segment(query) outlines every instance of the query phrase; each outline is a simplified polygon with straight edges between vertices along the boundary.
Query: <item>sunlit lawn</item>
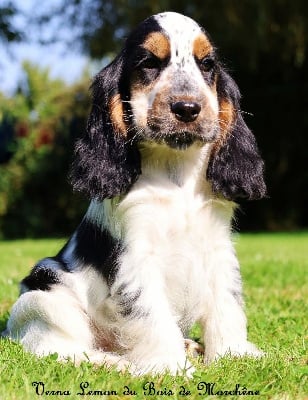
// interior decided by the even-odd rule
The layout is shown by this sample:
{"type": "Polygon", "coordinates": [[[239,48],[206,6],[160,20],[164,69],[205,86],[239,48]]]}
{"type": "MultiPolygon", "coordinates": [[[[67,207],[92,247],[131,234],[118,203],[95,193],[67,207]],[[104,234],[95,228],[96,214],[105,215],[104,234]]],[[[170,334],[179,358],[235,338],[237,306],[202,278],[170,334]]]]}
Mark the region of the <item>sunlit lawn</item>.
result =
{"type": "MultiPolygon", "coordinates": [[[[92,392],[87,398],[135,399],[170,398],[177,399],[184,398],[193,399],[212,398],[206,395],[202,382],[215,383],[213,392],[234,391],[236,384],[240,385],[241,390],[260,392],[259,396],[248,396],[248,398],[297,399],[308,399],[308,387],[307,327],[308,271],[308,233],[291,233],[289,234],[259,234],[235,236],[236,245],[242,268],[247,315],[249,323],[249,339],[255,343],[266,352],[267,356],[256,361],[248,358],[236,359],[224,358],[208,367],[196,360],[196,372],[190,381],[180,377],[173,378],[168,375],[156,377],[134,377],[101,368],[94,368],[85,362],[79,368],[71,364],[61,365],[52,357],[38,360],[34,356],[24,353],[20,346],[5,339],[0,340],[0,399],[6,400],[15,399],[31,400],[37,397],[79,399],[84,397],[78,393],[92,392]],[[32,382],[44,382],[45,396],[38,396],[32,382]],[[48,390],[62,391],[62,395],[46,395],[48,390]],[[143,387],[148,381],[153,381],[152,391],[143,387]],[[132,394],[122,394],[126,391],[132,394]]],[[[18,283],[28,271],[35,261],[47,255],[53,255],[65,241],[64,240],[35,240],[9,241],[0,243],[0,330],[4,329],[10,308],[18,295],[18,283]]],[[[238,396],[227,395],[222,398],[247,398],[245,395],[238,396]]],[[[42,393],[44,386],[40,385],[37,390],[42,393]]]]}

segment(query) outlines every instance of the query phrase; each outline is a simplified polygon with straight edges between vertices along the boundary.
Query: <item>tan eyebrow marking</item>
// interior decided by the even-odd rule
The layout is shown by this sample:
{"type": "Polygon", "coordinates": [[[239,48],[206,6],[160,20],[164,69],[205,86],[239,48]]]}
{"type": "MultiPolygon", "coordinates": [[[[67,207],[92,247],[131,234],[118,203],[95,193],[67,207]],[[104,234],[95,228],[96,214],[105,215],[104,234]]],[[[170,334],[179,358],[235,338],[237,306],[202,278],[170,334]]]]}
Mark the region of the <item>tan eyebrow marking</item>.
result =
{"type": "Polygon", "coordinates": [[[124,136],[126,136],[127,132],[127,128],[124,119],[123,104],[119,94],[114,95],[116,96],[110,98],[109,105],[110,115],[112,124],[115,130],[120,133],[124,136]]]}
{"type": "Polygon", "coordinates": [[[213,47],[208,39],[204,34],[201,34],[195,38],[193,45],[193,55],[199,60],[201,60],[213,51],[213,47]]]}
{"type": "Polygon", "coordinates": [[[171,51],[170,44],[170,43],[167,37],[163,34],[159,32],[151,32],[146,38],[144,44],[143,42],[143,47],[148,50],[152,53],[157,57],[162,60],[170,56],[171,51]]]}

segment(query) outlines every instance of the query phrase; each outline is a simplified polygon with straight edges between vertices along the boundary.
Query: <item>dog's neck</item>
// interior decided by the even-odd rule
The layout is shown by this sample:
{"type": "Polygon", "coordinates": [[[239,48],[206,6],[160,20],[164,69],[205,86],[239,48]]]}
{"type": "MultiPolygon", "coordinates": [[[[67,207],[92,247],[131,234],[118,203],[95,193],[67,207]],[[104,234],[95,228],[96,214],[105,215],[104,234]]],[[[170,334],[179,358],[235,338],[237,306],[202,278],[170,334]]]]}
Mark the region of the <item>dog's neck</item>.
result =
{"type": "Polygon", "coordinates": [[[141,167],[143,177],[150,179],[165,179],[180,187],[190,184],[194,181],[195,186],[199,180],[205,181],[206,171],[212,146],[212,144],[206,144],[202,145],[198,144],[194,144],[186,149],[181,150],[177,149],[173,149],[165,145],[153,143],[143,143],[139,148],[141,155],[141,167]]]}
{"type": "Polygon", "coordinates": [[[198,197],[201,202],[211,200],[213,196],[210,183],[206,179],[206,171],[211,151],[212,144],[206,144],[202,146],[195,144],[184,150],[175,150],[163,145],[153,144],[143,144],[140,146],[142,174],[135,184],[127,194],[111,199],[106,199],[102,202],[94,200],[91,203],[86,215],[86,218],[98,225],[103,227],[107,226],[114,237],[122,238],[122,230],[121,226],[118,222],[124,219],[119,215],[125,214],[129,208],[133,207],[137,204],[153,201],[154,198],[163,200],[170,197],[179,196],[186,199],[189,203],[198,197]]]}

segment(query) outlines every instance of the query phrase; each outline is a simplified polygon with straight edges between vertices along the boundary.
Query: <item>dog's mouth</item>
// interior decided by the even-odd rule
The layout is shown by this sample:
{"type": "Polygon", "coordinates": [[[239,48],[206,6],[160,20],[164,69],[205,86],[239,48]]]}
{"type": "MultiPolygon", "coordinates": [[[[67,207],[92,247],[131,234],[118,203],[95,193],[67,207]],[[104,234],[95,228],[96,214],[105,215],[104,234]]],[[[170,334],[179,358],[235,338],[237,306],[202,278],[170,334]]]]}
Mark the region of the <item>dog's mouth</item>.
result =
{"type": "Polygon", "coordinates": [[[212,126],[202,127],[204,126],[197,126],[194,130],[190,130],[182,129],[177,130],[167,126],[167,129],[162,130],[161,126],[148,126],[147,129],[142,132],[139,131],[137,135],[135,136],[140,142],[144,142],[148,141],[155,142],[158,144],[167,146],[172,149],[184,151],[190,147],[195,144],[201,146],[207,143],[212,143],[216,139],[219,132],[218,125],[213,123],[212,126]]]}
{"type": "Polygon", "coordinates": [[[164,142],[170,147],[174,149],[184,150],[191,146],[192,144],[198,140],[201,140],[197,136],[191,133],[187,132],[182,132],[180,133],[174,133],[169,135],[164,138],[164,142]]]}

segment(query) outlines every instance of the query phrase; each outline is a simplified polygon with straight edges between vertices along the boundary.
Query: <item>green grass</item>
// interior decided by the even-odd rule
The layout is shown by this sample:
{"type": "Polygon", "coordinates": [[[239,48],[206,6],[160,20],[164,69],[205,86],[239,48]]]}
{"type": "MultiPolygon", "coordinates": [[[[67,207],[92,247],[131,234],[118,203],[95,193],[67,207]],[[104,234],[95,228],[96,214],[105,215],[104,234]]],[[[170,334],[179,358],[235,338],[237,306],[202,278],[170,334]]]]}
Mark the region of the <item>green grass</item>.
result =
{"type": "MultiPolygon", "coordinates": [[[[156,377],[145,377],[137,378],[100,368],[96,368],[86,363],[77,368],[71,364],[60,364],[51,356],[44,359],[38,359],[31,355],[24,353],[20,345],[1,339],[0,344],[0,399],[6,400],[17,399],[53,398],[62,399],[98,398],[119,399],[152,399],[157,398],[186,399],[221,398],[300,399],[308,399],[308,371],[307,348],[305,342],[307,334],[308,262],[308,233],[293,233],[291,234],[271,234],[241,235],[235,237],[237,251],[241,262],[246,302],[246,311],[249,323],[249,338],[267,353],[266,357],[256,360],[247,358],[233,359],[226,357],[207,367],[196,359],[196,373],[191,381],[181,377],[174,378],[167,375],[156,377]],[[261,392],[259,396],[202,396],[200,382],[212,382],[216,384],[214,390],[234,390],[236,383],[250,390],[261,392]],[[45,382],[45,390],[69,390],[71,395],[38,396],[35,392],[35,388],[31,382],[45,382]],[[173,395],[144,395],[143,386],[149,381],[153,381],[157,390],[165,392],[172,389],[173,395]],[[89,382],[89,387],[84,391],[116,391],[118,395],[102,395],[98,392],[94,395],[84,396],[78,394],[81,382],[89,382]],[[123,395],[125,385],[136,395],[123,395]],[[189,392],[185,397],[179,394],[183,385],[189,392]]],[[[4,329],[10,308],[18,295],[18,283],[37,259],[53,254],[63,245],[63,240],[25,240],[0,243],[0,330],[4,329]]]]}

